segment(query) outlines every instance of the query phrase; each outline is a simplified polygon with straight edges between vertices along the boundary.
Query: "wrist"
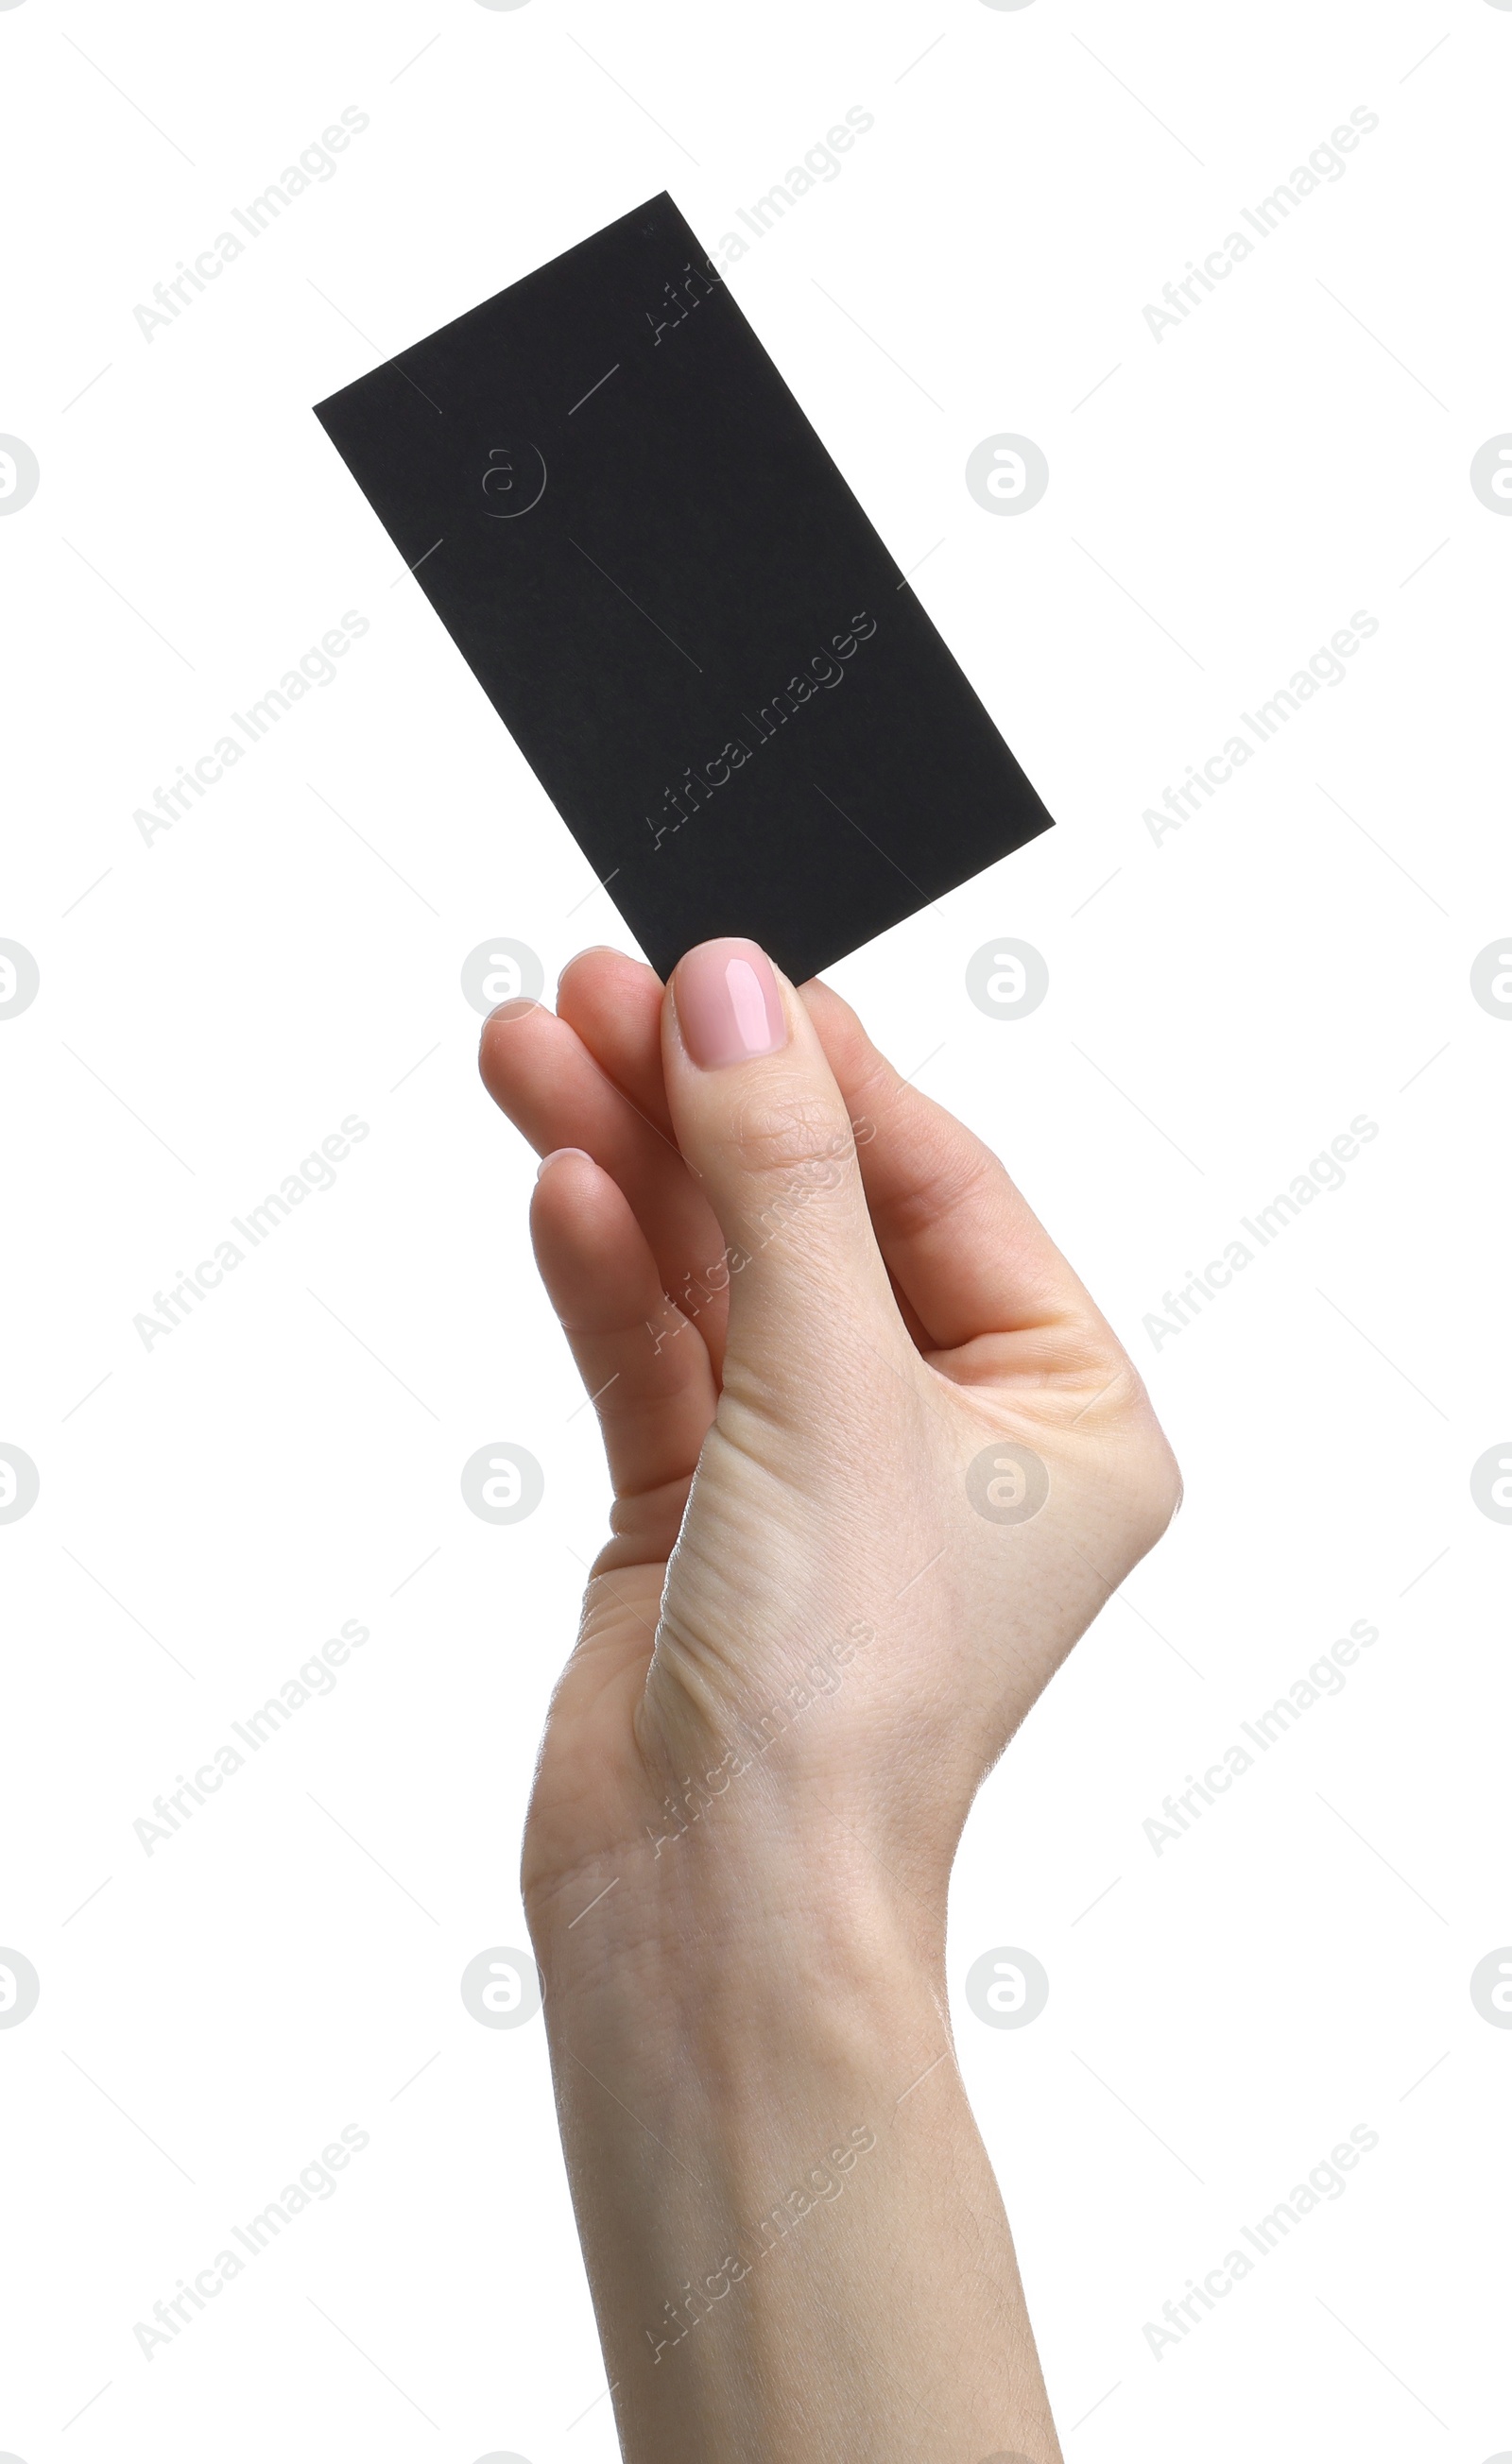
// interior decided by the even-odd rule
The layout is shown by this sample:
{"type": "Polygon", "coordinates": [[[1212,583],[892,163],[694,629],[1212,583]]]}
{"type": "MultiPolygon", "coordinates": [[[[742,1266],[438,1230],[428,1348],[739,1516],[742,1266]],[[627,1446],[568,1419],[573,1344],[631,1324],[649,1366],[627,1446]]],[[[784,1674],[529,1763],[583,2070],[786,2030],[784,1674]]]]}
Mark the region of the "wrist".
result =
{"type": "Polygon", "coordinates": [[[776,2062],[785,2055],[789,2034],[812,2042],[815,2026],[858,2024],[874,2033],[915,2013],[938,2033],[944,2004],[945,1881],[889,1869],[843,1824],[777,1836],[692,1828],[526,1891],[526,1913],[544,1982],[551,2035],[576,2044],[581,2035],[641,2048],[651,2067],[684,2059],[719,2061],[723,2076],[743,2077],[748,2045],[776,2062]]]}

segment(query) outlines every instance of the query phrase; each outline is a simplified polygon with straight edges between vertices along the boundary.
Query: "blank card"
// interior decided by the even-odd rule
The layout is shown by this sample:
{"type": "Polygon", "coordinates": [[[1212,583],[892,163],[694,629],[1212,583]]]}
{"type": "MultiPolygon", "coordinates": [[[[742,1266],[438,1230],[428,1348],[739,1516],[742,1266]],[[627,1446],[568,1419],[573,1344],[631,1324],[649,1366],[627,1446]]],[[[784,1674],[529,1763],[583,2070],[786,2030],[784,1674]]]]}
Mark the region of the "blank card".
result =
{"type": "Polygon", "coordinates": [[[749,935],[800,982],[1049,827],[1050,817],[708,255],[664,193],[317,406],[317,415],[647,957],[664,978],[687,947],[719,934],[749,935]]]}

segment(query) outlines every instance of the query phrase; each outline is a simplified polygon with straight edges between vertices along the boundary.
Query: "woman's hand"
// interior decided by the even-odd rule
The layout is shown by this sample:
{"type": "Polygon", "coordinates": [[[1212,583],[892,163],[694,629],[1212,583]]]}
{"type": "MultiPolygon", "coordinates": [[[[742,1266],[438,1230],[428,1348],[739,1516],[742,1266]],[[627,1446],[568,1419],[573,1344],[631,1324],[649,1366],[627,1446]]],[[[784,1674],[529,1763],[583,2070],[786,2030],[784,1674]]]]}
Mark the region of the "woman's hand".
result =
{"type": "Polygon", "coordinates": [[[616,1501],[543,1746],[524,1842],[525,1904],[542,1968],[567,2161],[627,2456],[649,2463],[938,2457],[945,2464],[1057,2454],[1003,2211],[949,2055],[944,1970],[945,1884],[972,1794],[1077,1638],[1171,1517],[1180,1481],[1139,1378],[1104,1320],[989,1151],[882,1060],[845,1003],[818,982],[795,992],[750,942],[714,941],[688,954],[665,992],[649,968],[591,950],[564,973],[557,1013],[515,1001],[486,1022],[480,1058],[485,1084],[545,1157],[531,1210],[537,1261],[601,1420],[616,1501]]]}
{"type": "Polygon", "coordinates": [[[526,1893],[538,1912],[615,1859],[650,1857],[701,1817],[743,1833],[815,1821],[935,1902],[975,1790],[1079,1633],[1167,1523],[1180,1492],[1175,1465],[1129,1358],[992,1154],[880,1058],[848,1005],[819,982],[796,994],[750,943],[713,942],[688,956],[666,995],[650,970],[604,949],[586,953],[563,974],[558,1013],[512,1002],[486,1023],[480,1063],[488,1089],[545,1156],[531,1217],[540,1268],[602,1422],[617,1503],[588,1595],[582,1637],[553,1708],[526,1837],[526,1893]]]}

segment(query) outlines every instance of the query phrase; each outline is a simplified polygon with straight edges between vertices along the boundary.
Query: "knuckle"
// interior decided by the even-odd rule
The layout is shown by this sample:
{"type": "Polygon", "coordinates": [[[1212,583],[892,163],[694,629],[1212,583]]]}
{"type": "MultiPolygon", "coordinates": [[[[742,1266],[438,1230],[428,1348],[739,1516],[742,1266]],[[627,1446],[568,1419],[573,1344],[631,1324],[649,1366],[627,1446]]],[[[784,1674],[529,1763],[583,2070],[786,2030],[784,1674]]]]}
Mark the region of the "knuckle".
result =
{"type": "Polygon", "coordinates": [[[818,1091],[796,1089],[785,1094],[744,1106],[731,1123],[727,1138],[728,1152],[745,1173],[758,1179],[814,1191],[837,1186],[855,1168],[855,1145],[850,1124],[842,1111],[818,1091]]]}
{"type": "Polygon", "coordinates": [[[1158,1422],[1151,1417],[1139,1458],[1132,1498],[1136,1529],[1145,1548],[1153,1547],[1168,1529],[1183,1502],[1184,1483],[1177,1460],[1158,1422]]]}
{"type": "Polygon", "coordinates": [[[1089,1328],[1074,1367],[1075,1384],[1088,1396],[1072,1423],[1091,1441],[1101,1463],[1100,1484],[1143,1555],[1164,1535],[1183,1502],[1183,1481],[1178,1463],[1157,1417],[1143,1377],[1121,1346],[1110,1351],[1089,1328]]]}

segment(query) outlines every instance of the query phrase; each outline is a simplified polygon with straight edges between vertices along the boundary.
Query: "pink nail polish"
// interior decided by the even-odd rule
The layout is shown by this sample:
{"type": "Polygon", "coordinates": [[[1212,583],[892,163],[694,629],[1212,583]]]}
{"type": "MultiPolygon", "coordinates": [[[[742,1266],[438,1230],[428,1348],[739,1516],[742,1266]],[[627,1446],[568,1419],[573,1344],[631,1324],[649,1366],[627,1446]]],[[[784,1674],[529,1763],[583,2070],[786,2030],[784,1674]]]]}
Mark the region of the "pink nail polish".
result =
{"type": "Polygon", "coordinates": [[[697,1067],[712,1070],[774,1053],[787,1045],[788,1028],[778,986],[769,961],[757,944],[745,938],[722,938],[701,944],[682,957],[675,973],[675,1000],[684,1045],[697,1067]]]}

